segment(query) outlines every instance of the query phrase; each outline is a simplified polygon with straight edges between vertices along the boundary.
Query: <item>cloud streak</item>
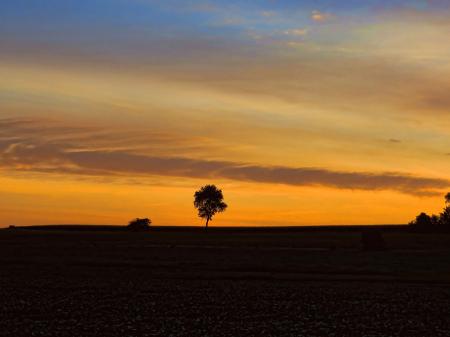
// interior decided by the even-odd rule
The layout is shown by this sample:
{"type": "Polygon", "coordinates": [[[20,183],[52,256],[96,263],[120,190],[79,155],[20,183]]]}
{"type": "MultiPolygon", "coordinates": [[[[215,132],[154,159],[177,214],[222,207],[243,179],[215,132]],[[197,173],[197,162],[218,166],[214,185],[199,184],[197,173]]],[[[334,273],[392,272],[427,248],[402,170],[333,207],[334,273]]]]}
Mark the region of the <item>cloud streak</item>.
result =
{"type": "MultiPolygon", "coordinates": [[[[373,191],[390,191],[417,196],[433,196],[441,194],[440,190],[450,187],[450,181],[445,179],[423,177],[401,172],[355,172],[335,171],[323,168],[303,167],[268,166],[249,163],[198,159],[179,157],[165,157],[152,154],[141,154],[132,149],[124,150],[111,149],[107,150],[96,148],[98,141],[91,141],[89,146],[78,144],[76,138],[55,142],[40,135],[30,121],[11,121],[0,121],[0,168],[8,170],[98,176],[166,176],[216,180],[221,179],[236,181],[270,184],[282,184],[303,187],[318,187],[335,189],[373,191]]],[[[116,139],[127,138],[122,133],[115,134],[116,139]]],[[[70,135],[70,130],[65,126],[60,129],[70,135]]],[[[79,137],[81,128],[74,127],[79,137]]]]}

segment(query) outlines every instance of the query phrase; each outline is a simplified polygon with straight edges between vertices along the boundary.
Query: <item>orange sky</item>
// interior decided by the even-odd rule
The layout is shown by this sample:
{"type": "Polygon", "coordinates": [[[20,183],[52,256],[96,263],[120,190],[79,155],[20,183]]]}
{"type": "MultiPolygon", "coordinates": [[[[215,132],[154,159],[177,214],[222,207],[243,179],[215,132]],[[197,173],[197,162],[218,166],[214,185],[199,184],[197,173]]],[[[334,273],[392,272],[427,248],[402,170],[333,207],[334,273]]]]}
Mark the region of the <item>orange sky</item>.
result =
{"type": "Polygon", "coordinates": [[[173,0],[163,5],[157,1],[103,4],[95,1],[88,5],[69,0],[67,9],[55,1],[49,1],[45,14],[31,3],[24,8],[0,4],[0,146],[0,227],[66,223],[123,225],[135,217],[149,217],[155,225],[203,225],[193,206],[193,193],[204,184],[216,184],[223,192],[228,211],[213,218],[212,226],[261,225],[406,224],[421,212],[439,213],[444,205],[443,197],[450,189],[448,169],[450,158],[450,44],[450,9],[438,1],[400,1],[397,6],[354,5],[330,0],[326,8],[314,1],[291,9],[287,1],[234,4],[219,1],[191,2],[184,7],[173,0]]]}

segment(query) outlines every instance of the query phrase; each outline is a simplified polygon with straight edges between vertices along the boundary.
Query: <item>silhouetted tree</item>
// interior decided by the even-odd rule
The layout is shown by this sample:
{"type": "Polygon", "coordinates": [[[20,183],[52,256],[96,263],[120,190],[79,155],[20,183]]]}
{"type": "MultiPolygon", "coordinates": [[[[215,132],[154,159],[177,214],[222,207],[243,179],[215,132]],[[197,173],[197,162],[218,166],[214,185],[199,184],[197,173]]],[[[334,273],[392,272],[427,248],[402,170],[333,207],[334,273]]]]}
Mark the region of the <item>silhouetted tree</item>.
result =
{"type": "Polygon", "coordinates": [[[150,220],[147,218],[141,219],[137,218],[130,221],[127,226],[129,229],[135,232],[142,231],[146,231],[150,228],[151,220],[150,220]]]}
{"type": "MultiPolygon", "coordinates": [[[[433,220],[436,220],[425,213],[422,212],[417,216],[415,220],[410,222],[409,224],[414,232],[431,232],[433,229],[433,224],[434,226],[433,220]]],[[[438,216],[433,216],[436,217],[438,216]]]]}
{"type": "Polygon", "coordinates": [[[206,219],[206,226],[205,230],[207,233],[208,225],[209,221],[212,220],[212,216],[219,212],[219,213],[226,210],[227,206],[223,201],[223,197],[222,190],[217,189],[216,185],[207,185],[199,189],[201,190],[196,191],[194,195],[195,199],[194,202],[194,206],[198,211],[198,216],[202,218],[206,219]]]}
{"type": "Polygon", "coordinates": [[[440,213],[439,221],[439,225],[441,225],[442,226],[444,230],[450,230],[450,196],[450,192],[446,194],[445,199],[445,204],[449,204],[449,205],[444,208],[442,213],[440,213]]]}
{"type": "Polygon", "coordinates": [[[450,230],[450,206],[446,206],[443,210],[443,211],[444,212],[440,213],[439,220],[439,225],[443,227],[444,230],[450,230]]]}
{"type": "Polygon", "coordinates": [[[416,218],[416,220],[410,222],[409,224],[412,231],[417,232],[422,232],[445,231],[450,231],[450,192],[445,195],[445,204],[449,204],[443,209],[443,212],[438,215],[433,214],[431,217],[424,213],[419,214],[416,218]]]}
{"type": "Polygon", "coordinates": [[[385,250],[384,240],[382,236],[380,231],[376,229],[367,229],[362,232],[362,236],[363,250],[368,251],[376,251],[385,250]]]}
{"type": "Polygon", "coordinates": [[[441,217],[435,214],[432,214],[430,218],[431,222],[431,224],[433,227],[439,225],[440,218],[441,217]]]}

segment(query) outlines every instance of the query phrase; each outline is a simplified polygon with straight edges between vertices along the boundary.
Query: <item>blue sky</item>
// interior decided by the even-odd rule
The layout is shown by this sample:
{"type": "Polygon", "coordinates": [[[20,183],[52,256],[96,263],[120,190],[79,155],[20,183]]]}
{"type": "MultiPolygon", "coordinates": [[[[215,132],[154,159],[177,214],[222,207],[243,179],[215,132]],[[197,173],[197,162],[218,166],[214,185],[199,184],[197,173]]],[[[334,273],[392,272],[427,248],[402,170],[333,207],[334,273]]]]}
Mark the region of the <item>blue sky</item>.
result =
{"type": "MultiPolygon", "coordinates": [[[[155,26],[159,29],[168,28],[192,31],[198,30],[208,33],[225,29],[217,24],[228,15],[235,15],[247,19],[256,21],[254,27],[269,27],[270,22],[261,20],[258,16],[261,12],[285,13],[294,20],[302,20],[292,24],[311,24],[310,14],[313,10],[322,13],[332,13],[337,16],[354,17],[360,15],[369,16],[384,11],[402,8],[410,8],[431,11],[449,7],[445,1],[356,1],[265,1],[118,1],[45,1],[5,1],[0,4],[1,29],[3,33],[14,33],[36,31],[42,32],[78,29],[103,29],[113,28],[117,25],[123,29],[144,26],[155,26]]],[[[249,28],[243,24],[241,28],[249,28]]]]}

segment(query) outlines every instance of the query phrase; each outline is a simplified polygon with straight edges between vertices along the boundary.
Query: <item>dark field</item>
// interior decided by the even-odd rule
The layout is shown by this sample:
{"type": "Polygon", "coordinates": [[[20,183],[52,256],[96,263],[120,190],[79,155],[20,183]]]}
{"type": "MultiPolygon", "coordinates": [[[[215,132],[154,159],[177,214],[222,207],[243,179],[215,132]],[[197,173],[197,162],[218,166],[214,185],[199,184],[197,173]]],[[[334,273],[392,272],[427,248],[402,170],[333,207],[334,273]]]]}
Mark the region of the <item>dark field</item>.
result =
{"type": "Polygon", "coordinates": [[[414,234],[388,229],[382,233],[388,250],[379,252],[362,252],[361,233],[344,231],[329,232],[234,230],[216,229],[205,235],[202,228],[139,233],[100,231],[72,231],[8,229],[0,230],[0,336],[11,336],[242,336],[450,336],[450,234],[414,234]]]}

